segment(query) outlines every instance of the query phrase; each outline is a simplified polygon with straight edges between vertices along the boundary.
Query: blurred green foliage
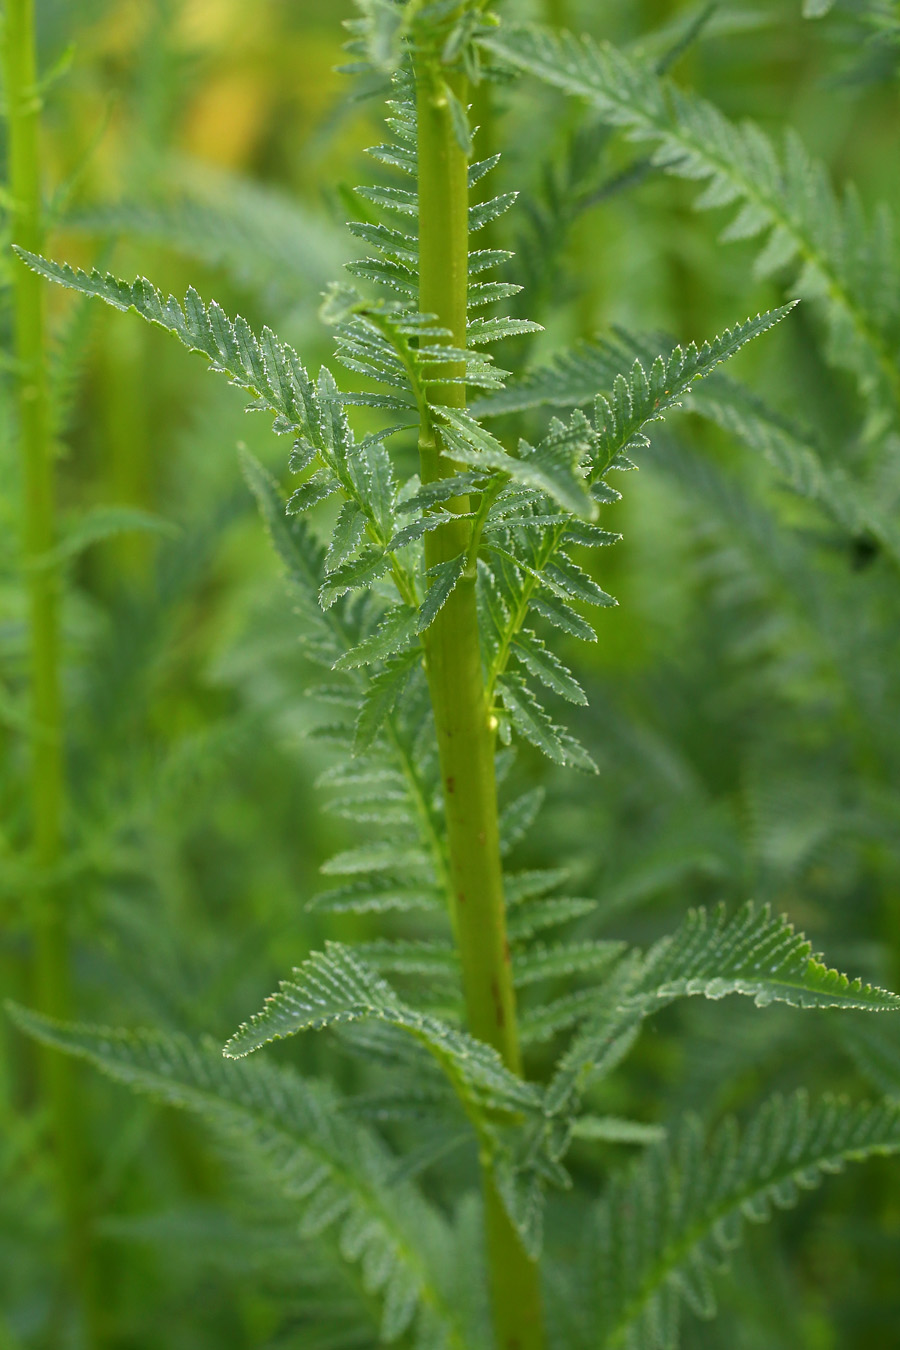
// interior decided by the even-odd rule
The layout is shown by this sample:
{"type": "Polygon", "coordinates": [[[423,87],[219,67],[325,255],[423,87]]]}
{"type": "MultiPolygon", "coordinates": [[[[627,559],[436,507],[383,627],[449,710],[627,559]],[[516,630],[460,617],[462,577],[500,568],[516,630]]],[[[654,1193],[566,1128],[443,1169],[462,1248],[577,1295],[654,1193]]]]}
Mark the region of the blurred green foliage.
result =
{"type": "MultiPolygon", "coordinates": [[[[58,433],[63,514],[113,505],[149,511],[174,528],[106,537],[70,560],[64,619],[70,796],[68,873],[78,1013],[85,1020],[179,1028],[224,1039],[283,973],[328,937],[371,937],[374,923],[306,912],[323,858],[352,841],[353,826],[319,812],[316,780],[329,752],[304,736],[314,716],[303,692],[312,679],[235,454],[245,443],[282,479],[281,448],[258,419],[157,332],[54,292],[59,377],[71,392],[58,433]]],[[[590,786],[522,752],[527,777],[548,794],[540,825],[517,846],[522,867],[565,865],[599,908],[578,922],[575,936],[650,940],[696,903],[754,897],[790,914],[838,964],[895,989],[900,978],[900,626],[897,562],[870,532],[845,530],[733,437],[690,413],[659,438],[616,512],[625,542],[605,556],[599,580],[621,603],[601,614],[598,644],[578,653],[591,707],[578,713],[578,732],[601,768],[590,786]]],[[[41,60],[50,68],[73,43],[73,61],[48,95],[45,129],[56,255],[149,276],[162,290],[183,294],[189,281],[295,344],[313,369],[332,346],[316,316],[321,292],[353,245],[341,222],[381,108],[335,72],[347,6],[328,0],[81,0],[38,3],[41,60]]],[[[492,225],[492,246],[517,248],[529,278],[522,308],[548,331],[499,358],[514,367],[616,325],[697,340],[784,299],[786,274],[754,279],[755,241],[719,242],[724,214],[693,212],[694,186],[637,165],[643,149],[595,124],[590,111],[528,81],[505,87],[484,133],[505,149],[501,185],[523,191],[516,211],[492,225]]],[[[83,1074],[107,1343],[122,1350],[246,1350],[320,1345],[290,1250],[289,1213],[263,1230],[254,1194],[181,1118],[83,1074]]],[[[719,5],[673,71],[734,118],[752,117],[774,135],[787,125],[867,202],[900,206],[897,13],[889,4],[839,3],[821,18],[804,18],[799,0],[719,5]]],[[[887,1161],[841,1177],[749,1242],[722,1288],[720,1319],[686,1327],[684,1346],[754,1350],[833,1350],[900,1345],[900,1178],[887,1161]]],[[[805,1016],[690,1003],[656,1021],[596,1109],[662,1125],[687,1107],[709,1120],[746,1109],[763,1087],[793,1086],[798,1062],[810,1088],[859,1091],[900,1090],[900,1040],[886,1045],[887,1082],[825,1012],[805,1016]]],[[[77,1333],[63,1275],[45,1120],[34,1107],[33,1066],[23,1040],[7,1025],[0,1032],[0,1348],[75,1350],[77,1333]]],[[[887,516],[900,505],[900,438],[862,410],[852,376],[828,364],[817,306],[802,304],[792,319],[738,358],[740,378],[811,430],[826,465],[867,480],[887,516]]],[[[27,1004],[27,932],[23,921],[23,600],[17,569],[18,471],[7,403],[0,405],[0,972],[4,991],[27,1004]]],[[[698,12],[677,0],[505,1],[501,8],[663,54],[698,12]]],[[[577,1179],[596,1191],[623,1146],[584,1141],[576,1156],[577,1179]]],[[[335,1287],[329,1267],[321,1295],[353,1320],[359,1289],[335,1287]]],[[[317,1038],[284,1052],[313,1070],[326,1052],[317,1038]]]]}

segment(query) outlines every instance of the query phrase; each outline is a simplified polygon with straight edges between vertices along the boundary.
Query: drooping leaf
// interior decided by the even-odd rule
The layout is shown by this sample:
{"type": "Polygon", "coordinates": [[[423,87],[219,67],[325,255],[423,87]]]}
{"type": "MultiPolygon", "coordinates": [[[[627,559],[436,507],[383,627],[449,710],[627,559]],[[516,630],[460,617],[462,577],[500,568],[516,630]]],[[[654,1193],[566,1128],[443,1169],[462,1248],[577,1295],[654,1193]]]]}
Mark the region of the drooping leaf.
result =
{"type": "Polygon", "coordinates": [[[900,996],[829,969],[812,951],[812,945],[784,916],[773,918],[768,909],[749,902],[729,918],[724,904],[711,911],[693,909],[676,932],[659,940],[643,957],[632,955],[612,977],[609,988],[598,990],[597,1006],[563,1056],[547,1092],[546,1105],[550,1111],[563,1110],[597,1074],[613,1066],[608,1047],[618,1043],[631,1044],[645,1018],[678,998],[696,996],[719,999],[731,994],[750,996],[759,1007],[778,1001],[799,1008],[846,1008],[875,1012],[900,1011],[900,996]]]}
{"type": "Polygon", "coordinates": [[[594,1215],[586,1236],[596,1285],[594,1343],[602,1347],[636,1350],[652,1343],[664,1350],[675,1350],[683,1305],[701,1317],[712,1317],[716,1307],[713,1280],[740,1242],[745,1222],[766,1223],[776,1210],[794,1207],[803,1192],[819,1186],[826,1175],[843,1169],[846,1163],[900,1151],[900,1106],[856,1104],[828,1097],[811,1107],[805,1092],[788,1097],[769,1098],[741,1132],[732,1118],[707,1135],[697,1117],[686,1117],[671,1138],[652,1144],[631,1172],[615,1180],[594,1215]]]}
{"type": "Polygon", "coordinates": [[[347,948],[328,942],[324,952],[312,955],[268,1000],[263,1010],[236,1032],[225,1048],[226,1056],[240,1059],[272,1040],[308,1030],[368,1019],[383,1021],[406,1032],[421,1043],[439,1063],[459,1093],[481,1111],[502,1112],[536,1111],[539,1101],[537,1089],[511,1074],[494,1049],[451,1027],[404,1004],[386,982],[371,971],[347,948]]]}
{"type": "Polygon", "coordinates": [[[795,133],[786,136],[784,147],[776,147],[756,124],[733,124],[711,103],[682,89],[645,62],[634,59],[612,45],[536,27],[524,27],[485,35],[480,39],[493,56],[590,103],[609,124],[625,128],[633,138],[653,143],[653,163],[665,171],[706,185],[697,205],[703,210],[736,204],[739,213],[722,237],[738,239],[766,233],[768,238],[757,268],[766,275],[797,259],[803,264],[800,290],[826,299],[832,323],[831,359],[854,370],[864,388],[896,405],[900,389],[892,328],[896,328],[899,295],[897,258],[883,215],[870,225],[854,193],[838,198],[820,164],[813,160],[795,133]]]}
{"type": "Polygon", "coordinates": [[[447,1335],[458,1350],[463,1349],[465,1335],[441,1278],[441,1264],[449,1237],[442,1216],[409,1184],[396,1180],[395,1160],[376,1133],[340,1109],[333,1090],[315,1079],[301,1079],[289,1069],[261,1062],[235,1064],[208,1043],[196,1045],[185,1037],[152,1031],[131,1032],[63,1024],[18,1007],[9,1010],[20,1027],[46,1044],[89,1061],[108,1076],[138,1092],[198,1115],[224,1134],[234,1148],[245,1153],[266,1176],[273,1192],[298,1206],[304,1235],[313,1236],[333,1228],[339,1235],[345,1260],[364,1263],[368,1290],[378,1295],[383,1307],[382,1334],[392,1339],[416,1322],[423,1346],[438,1343],[433,1338],[447,1335]]]}

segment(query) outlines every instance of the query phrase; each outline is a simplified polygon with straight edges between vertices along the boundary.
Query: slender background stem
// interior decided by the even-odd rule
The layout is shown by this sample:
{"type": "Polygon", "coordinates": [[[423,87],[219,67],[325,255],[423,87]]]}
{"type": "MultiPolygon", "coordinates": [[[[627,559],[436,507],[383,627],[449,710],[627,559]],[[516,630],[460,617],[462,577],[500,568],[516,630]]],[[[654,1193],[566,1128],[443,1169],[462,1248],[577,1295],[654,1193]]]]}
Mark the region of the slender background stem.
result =
{"type": "MultiPolygon", "coordinates": [[[[45,564],[55,541],[54,465],[47,385],[42,280],[29,269],[17,263],[13,267],[14,348],[17,371],[17,402],[24,491],[23,536],[30,633],[30,787],[32,854],[36,883],[30,899],[34,937],[33,995],[40,1010],[63,1019],[70,1013],[68,940],[63,895],[53,877],[61,856],[64,783],[60,666],[59,577],[56,569],[45,564]]],[[[34,0],[6,0],[3,37],[8,129],[9,193],[12,205],[11,241],[30,251],[40,252],[43,240],[40,153],[40,96],[37,84],[34,26],[34,0]]],[[[70,1272],[81,1299],[86,1325],[91,1328],[94,1322],[79,1104],[71,1060],[45,1049],[40,1062],[41,1086],[51,1117],[70,1272]]]]}
{"type": "MultiPolygon", "coordinates": [[[[482,669],[476,605],[476,575],[474,559],[426,635],[426,663],[439,747],[456,924],[469,1029],[473,1035],[495,1047],[511,1069],[522,1071],[505,915],[494,758],[494,738],[482,669]]],[[[424,61],[417,67],[420,310],[433,315],[453,334],[447,341],[460,349],[466,346],[468,161],[453,132],[448,87],[464,106],[467,92],[463,81],[424,61]]],[[[487,1172],[485,1176],[486,1232],[498,1350],[540,1350],[543,1345],[538,1267],[528,1259],[487,1172]]],[[[426,563],[429,568],[468,552],[471,523],[462,518],[426,535],[426,563]]],[[[427,418],[419,436],[422,481],[453,473],[455,465],[440,454],[439,434],[427,418]]],[[[447,405],[465,406],[465,385],[447,383],[432,393],[447,405]]],[[[451,505],[461,512],[469,507],[462,498],[451,505]]],[[[448,363],[448,375],[464,373],[448,363]]]]}

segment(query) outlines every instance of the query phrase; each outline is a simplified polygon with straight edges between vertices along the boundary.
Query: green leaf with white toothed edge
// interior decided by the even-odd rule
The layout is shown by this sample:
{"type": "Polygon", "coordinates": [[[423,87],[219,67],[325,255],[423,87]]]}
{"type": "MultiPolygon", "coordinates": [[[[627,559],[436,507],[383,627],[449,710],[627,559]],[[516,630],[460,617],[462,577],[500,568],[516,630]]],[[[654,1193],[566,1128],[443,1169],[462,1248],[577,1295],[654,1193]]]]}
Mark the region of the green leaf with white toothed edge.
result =
{"type": "Polygon", "coordinates": [[[298,510],[312,504],[321,488],[332,479],[360,507],[375,538],[387,539],[392,533],[393,486],[391,468],[378,433],[357,443],[347,422],[336,383],[324,366],[314,385],[293,348],[281,342],[268,326],[257,337],[242,317],[229,318],[215,300],[206,306],[194,289],[189,289],[183,301],[164,296],[143,278],[130,284],[95,270],[89,273],[20,251],[22,259],[43,277],[87,295],[97,297],[119,310],[134,309],[142,318],[175,334],[188,349],[205,355],[213,371],[222,373],[251,396],[250,410],[266,410],[275,416],[275,431],[296,437],[306,466],[317,458],[325,474],[305,486],[294,503],[298,510]]]}
{"type": "Polygon", "coordinates": [[[421,660],[421,654],[418,649],[414,649],[388,658],[383,667],[370,681],[357,715],[354,752],[359,755],[369,747],[402,696],[415,667],[421,660]]]}
{"type": "Polygon", "coordinates": [[[587,445],[576,439],[549,437],[537,448],[522,444],[523,453],[518,457],[512,457],[494,437],[464,412],[450,408],[435,408],[443,423],[442,434],[448,452],[454,459],[475,467],[497,470],[519,483],[545,493],[574,514],[593,520],[596,514],[596,507],[589,495],[578,466],[586,451],[587,445]]]}
{"type": "Polygon", "coordinates": [[[348,876],[357,874],[382,872],[393,873],[402,868],[423,868],[427,866],[427,856],[424,851],[415,845],[406,848],[390,842],[373,842],[343,851],[332,856],[319,869],[326,875],[348,876]]]}
{"type": "Polygon", "coordinates": [[[240,1028],[224,1047],[227,1058],[242,1058],[271,1041],[309,1030],[366,1022],[382,1023],[406,1034],[426,1050],[446,1076],[462,1103],[486,1156],[490,1158],[500,1194],[529,1252],[536,1256],[540,1243],[543,1186],[548,1177],[562,1181],[566,1175],[543,1147],[546,1130],[539,1089],[511,1072],[493,1048],[404,1002],[384,979],[364,964],[352,950],[330,942],[323,952],[312,954],[266,1002],[261,1012],[240,1028]]]}
{"type": "Polygon", "coordinates": [[[496,1051],[465,1034],[404,1004],[389,985],[354,955],[351,949],[329,942],[323,952],[314,954],[293,973],[267,1001],[262,1011],[238,1030],[225,1047],[226,1057],[241,1058],[275,1039],[349,1022],[371,1020],[382,1021],[408,1033],[427,1049],[447,1075],[457,1092],[479,1111],[516,1113],[538,1111],[540,1099],[538,1090],[507,1070],[496,1051]]]}
{"type": "Polygon", "coordinates": [[[691,386],[734,355],[750,341],[768,331],[788,315],[794,305],[788,305],[747,320],[698,348],[692,343],[684,349],[677,345],[670,354],[657,356],[647,372],[637,359],[627,375],[616,376],[608,397],[600,394],[595,405],[594,417],[599,435],[599,457],[602,464],[609,465],[618,453],[628,454],[646,444],[645,428],[680,405],[691,386]]]}
{"type": "Polygon", "coordinates": [[[560,408],[587,405],[603,392],[611,395],[609,405],[615,418],[614,428],[620,450],[645,426],[681,405],[691,388],[739,352],[742,348],[786,318],[794,305],[787,305],[750,318],[697,347],[694,343],[656,355],[649,339],[636,340],[623,330],[613,329],[613,336],[580,343],[555,357],[546,366],[533,369],[504,389],[474,402],[471,412],[481,419],[546,405],[560,408]]]}
{"type": "Polygon", "coordinates": [[[513,654],[529,672],[548,688],[570,702],[584,706],[588,703],[586,694],[572,673],[537,635],[527,630],[522,630],[513,643],[513,654]]]}
{"type": "Polygon", "coordinates": [[[508,674],[498,685],[498,691],[515,729],[527,740],[557,764],[580,768],[590,772],[597,772],[596,766],[587,753],[575,740],[555,724],[526,683],[517,677],[508,674]]]}
{"type": "Polygon", "coordinates": [[[325,560],[326,568],[331,572],[349,560],[361,545],[365,536],[365,517],[356,502],[351,500],[343,502],[335,523],[325,560]]]}
{"type": "MultiPolygon", "coordinates": [[[[870,531],[895,561],[900,561],[900,534],[881,505],[841,464],[828,463],[813,431],[771,407],[748,388],[719,372],[712,372],[692,384],[683,397],[684,408],[711,421],[742,442],[751,452],[763,454],[791,490],[818,503],[841,527],[854,534],[870,531]]],[[[591,405],[599,392],[610,392],[617,377],[637,359],[644,368],[653,363],[658,340],[635,336],[617,328],[612,336],[583,341],[554,357],[547,365],[534,368],[505,388],[474,403],[469,411],[483,419],[547,405],[559,408],[591,405]]]]}
{"type": "Polygon", "coordinates": [[[855,193],[837,196],[820,164],[813,160],[797,135],[790,132],[778,146],[754,123],[732,123],[712,104],[659,75],[650,64],[634,59],[612,45],[532,26],[483,36],[482,42],[494,57],[591,103],[606,122],[653,146],[652,163],[666,172],[706,185],[697,203],[698,210],[735,205],[739,211],[722,238],[768,237],[756,267],[764,276],[794,261],[802,265],[801,289],[826,300],[832,330],[829,357],[855,373],[864,389],[896,405],[900,389],[896,360],[897,263],[889,222],[883,214],[870,223],[855,193]]]}
{"type": "Polygon", "coordinates": [[[353,669],[383,660],[417,644],[417,629],[418,617],[415,611],[405,606],[395,606],[384,613],[376,630],[349,651],[344,653],[335,663],[335,669],[353,669]]]}
{"type": "Polygon", "coordinates": [[[701,908],[691,912],[673,936],[661,939],[646,955],[636,997],[662,1001],[699,994],[714,1000],[735,992],[752,997],[758,1006],[780,1001],[801,1008],[841,1007],[875,1012],[900,1011],[900,995],[851,978],[826,965],[812,950],[812,943],[783,916],[773,917],[767,906],[757,907],[749,902],[730,918],[723,905],[710,912],[701,908]]]}
{"type": "Polygon", "coordinates": [[[274,334],[267,328],[258,340],[241,317],[230,320],[215,300],[207,307],[191,287],[182,303],[172,296],[166,298],[143,277],[129,283],[98,271],[86,272],[18,250],[25,263],[40,275],[63,286],[100,299],[122,312],[133,308],[142,318],[175,334],[185,346],[208,357],[214,369],[226,373],[234,383],[263,399],[268,407],[303,428],[308,420],[305,379],[298,380],[290,363],[297,356],[290,348],[278,347],[274,334]],[[266,360],[278,350],[283,358],[266,366],[266,360]]]}
{"type": "Polygon", "coordinates": [[[540,407],[566,408],[591,404],[599,393],[610,390],[617,376],[629,369],[637,354],[628,343],[616,341],[614,337],[597,337],[590,340],[583,340],[553,356],[546,364],[533,367],[508,382],[505,388],[473,401],[469,409],[473,416],[483,419],[531,410],[540,407]]]}
{"type": "Polygon", "coordinates": [[[440,1345],[439,1333],[457,1350],[463,1350],[468,1340],[441,1277],[442,1261],[449,1239],[444,1218],[410,1184],[396,1182],[396,1160],[377,1133],[340,1109],[340,1100],[329,1085],[267,1062],[231,1064],[208,1042],[196,1044],[184,1036],[153,1031],[125,1031],[56,1022],[26,1009],[10,1006],[14,1022],[39,1041],[89,1062],[103,1073],[135,1091],[198,1115],[267,1178],[271,1186],[300,1216],[301,1232],[311,1237],[333,1229],[342,1243],[343,1260],[364,1263],[369,1290],[383,1304],[384,1329],[395,1335],[408,1328],[415,1332],[414,1344],[440,1345]]]}
{"type": "Polygon", "coordinates": [[[327,471],[318,471],[292,493],[287,503],[286,510],[288,514],[295,515],[304,513],[339,490],[339,482],[327,471]]]}
{"type": "Polygon", "coordinates": [[[430,627],[459,582],[466,568],[466,559],[463,554],[459,557],[440,563],[429,569],[428,575],[430,583],[420,610],[417,626],[417,633],[422,634],[430,627]]]}
{"type": "Polygon", "coordinates": [[[594,1077],[612,1067],[607,1047],[620,1041],[630,1044],[646,1017],[682,997],[701,996],[716,1000],[735,993],[751,997],[759,1007],[778,1001],[799,1008],[846,1008],[873,1012],[900,1011],[900,995],[870,985],[827,967],[812,951],[811,943],[783,916],[772,918],[769,909],[748,902],[730,918],[723,904],[711,912],[701,908],[691,911],[676,932],[659,940],[643,957],[634,952],[612,978],[611,988],[597,990],[596,1013],[589,1017],[561,1059],[547,1093],[547,1110],[564,1111],[594,1077]]]}
{"type": "Polygon", "coordinates": [[[829,1096],[812,1105],[805,1091],[787,1097],[771,1096],[742,1128],[730,1117],[707,1133],[697,1116],[686,1116],[666,1139],[652,1144],[631,1170],[614,1179],[583,1234],[600,1294],[593,1302],[593,1344],[608,1350],[642,1350],[651,1343],[663,1350],[676,1350],[683,1306],[705,1319],[716,1313],[714,1280],[742,1240],[745,1223],[766,1223],[777,1210],[797,1206],[803,1192],[817,1188],[828,1174],[843,1170],[847,1163],[900,1152],[900,1106],[850,1102],[829,1096]]]}
{"type": "Polygon", "coordinates": [[[323,582],[319,592],[320,602],[325,609],[329,608],[342,596],[350,592],[366,589],[390,569],[390,557],[378,548],[369,548],[361,555],[341,565],[328,575],[323,582]]]}

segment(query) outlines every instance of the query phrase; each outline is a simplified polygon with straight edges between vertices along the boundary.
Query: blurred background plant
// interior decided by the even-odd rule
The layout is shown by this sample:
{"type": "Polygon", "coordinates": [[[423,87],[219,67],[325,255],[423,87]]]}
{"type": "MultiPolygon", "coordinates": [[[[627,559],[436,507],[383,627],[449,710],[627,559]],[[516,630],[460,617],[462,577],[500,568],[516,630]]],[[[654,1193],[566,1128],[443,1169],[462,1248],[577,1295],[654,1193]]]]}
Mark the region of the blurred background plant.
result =
{"type": "MultiPolygon", "coordinates": [[[[579,921],[579,935],[649,940],[694,903],[754,896],[790,913],[839,964],[895,988],[900,980],[900,551],[888,522],[900,503],[900,438],[882,402],[834,362],[815,302],[739,358],[734,370],[779,411],[750,449],[729,416],[690,416],[659,438],[617,512],[625,542],[604,559],[601,581],[621,602],[601,615],[598,644],[579,652],[590,700],[577,729],[602,771],[589,786],[522,754],[548,806],[518,847],[522,866],[566,865],[597,908],[579,921]],[[879,509],[854,512],[843,474],[879,509]]],[[[312,680],[234,452],[244,442],[283,479],[280,444],[159,332],[54,292],[57,471],[67,556],[62,621],[69,799],[65,830],[75,1012],[83,1019],[187,1028],[223,1039],[282,973],[327,937],[366,936],[366,920],[306,912],[321,860],[352,837],[353,824],[318,813],[316,783],[329,751],[307,735],[317,714],[302,692],[312,680]]],[[[190,282],[295,344],[313,369],[332,347],[317,306],[353,243],[343,224],[365,146],[378,137],[379,100],[335,72],[348,1],[48,0],[37,7],[40,69],[49,73],[42,136],[52,255],[147,276],[180,295],[190,282]]],[[[516,211],[491,225],[491,246],[516,248],[526,272],[522,309],[548,332],[498,358],[513,368],[613,327],[702,339],[745,313],[780,303],[795,280],[788,260],[759,276],[756,239],[720,242],[723,212],[695,213],[696,186],[653,168],[646,150],[554,91],[513,80],[480,117],[483,136],[508,147],[498,173],[522,193],[516,211]]],[[[261,1226],[251,1178],[241,1178],[178,1117],[80,1073],[103,1341],[133,1350],[372,1344],[372,1309],[336,1263],[297,1274],[288,1213],[261,1226]],[[323,1308],[342,1308],[342,1340],[316,1339],[323,1308]]],[[[669,0],[504,0],[505,12],[635,44],[734,118],[751,117],[772,135],[788,124],[838,183],[898,209],[898,5],[885,2],[692,4],[669,0]]],[[[900,1187],[885,1163],[845,1177],[747,1244],[713,1325],[691,1320],[684,1345],[797,1350],[896,1343],[900,1187]]],[[[689,1005],[659,1019],[601,1101],[603,1111],[661,1125],[687,1106],[713,1120],[803,1070],[810,1087],[900,1092],[900,1039],[889,1031],[839,1030],[828,1017],[730,1008],[725,1038],[719,1005],[689,1005]]],[[[0,1079],[0,1348],[63,1350],[80,1345],[80,1312],[66,1272],[49,1132],[26,1043],[4,1025],[0,1079]]],[[[25,837],[25,604],[19,562],[21,495],[10,380],[4,378],[0,408],[0,888],[3,990],[27,1003],[29,936],[22,900],[25,837]]],[[[580,1180],[597,1190],[618,1145],[585,1141],[576,1157],[580,1180]]],[[[323,1051],[315,1038],[289,1051],[311,1068],[323,1051]]]]}

